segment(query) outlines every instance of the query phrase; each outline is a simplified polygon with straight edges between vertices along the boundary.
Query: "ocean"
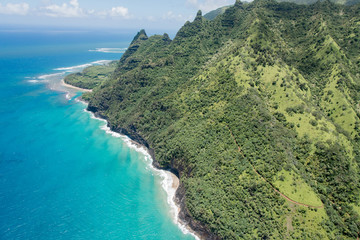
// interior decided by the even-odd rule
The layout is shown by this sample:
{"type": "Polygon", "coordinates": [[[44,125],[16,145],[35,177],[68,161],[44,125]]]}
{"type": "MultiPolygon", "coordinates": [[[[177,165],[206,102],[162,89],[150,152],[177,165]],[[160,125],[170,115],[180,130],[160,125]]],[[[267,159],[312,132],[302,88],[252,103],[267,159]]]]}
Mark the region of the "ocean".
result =
{"type": "Polygon", "coordinates": [[[86,105],[76,99],[81,93],[62,89],[58,83],[66,74],[80,70],[86,66],[120,58],[124,50],[128,46],[136,32],[131,30],[121,32],[103,31],[89,31],[7,28],[0,29],[0,175],[0,239],[175,239],[195,239],[175,222],[175,210],[166,191],[171,183],[171,179],[162,171],[157,171],[151,167],[151,160],[144,150],[136,148],[127,138],[111,132],[104,121],[95,118],[89,113],[85,111],[86,105]]]}

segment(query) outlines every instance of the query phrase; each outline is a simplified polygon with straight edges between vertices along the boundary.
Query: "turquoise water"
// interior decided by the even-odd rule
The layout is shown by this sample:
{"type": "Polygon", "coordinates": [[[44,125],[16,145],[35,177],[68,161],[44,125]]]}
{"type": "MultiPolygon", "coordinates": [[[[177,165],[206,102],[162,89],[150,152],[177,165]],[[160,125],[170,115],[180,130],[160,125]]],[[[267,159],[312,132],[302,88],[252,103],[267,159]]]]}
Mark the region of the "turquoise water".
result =
{"type": "Polygon", "coordinates": [[[110,53],[90,51],[99,48],[125,48],[136,32],[122,33],[97,33],[100,37],[94,38],[92,32],[50,32],[46,30],[27,31],[0,32],[0,123],[2,128],[0,135],[0,239],[194,239],[190,234],[185,235],[174,222],[167,200],[167,194],[161,186],[161,177],[149,168],[149,162],[143,154],[130,147],[122,138],[113,137],[102,129],[104,122],[92,118],[90,114],[84,111],[85,105],[73,99],[67,100],[65,92],[53,91],[48,88],[53,76],[60,76],[61,71],[55,69],[80,65],[100,60],[120,59],[121,51],[110,53]]]}

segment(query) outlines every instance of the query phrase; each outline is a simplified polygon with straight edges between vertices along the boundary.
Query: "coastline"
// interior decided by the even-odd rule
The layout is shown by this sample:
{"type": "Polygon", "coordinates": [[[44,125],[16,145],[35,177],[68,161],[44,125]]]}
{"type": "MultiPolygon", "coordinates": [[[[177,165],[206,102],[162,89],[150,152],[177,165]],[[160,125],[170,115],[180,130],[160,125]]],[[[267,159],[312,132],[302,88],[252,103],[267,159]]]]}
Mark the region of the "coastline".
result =
{"type": "Polygon", "coordinates": [[[166,169],[160,168],[154,159],[155,159],[153,150],[149,148],[148,144],[146,142],[140,141],[135,140],[132,135],[128,133],[125,129],[120,129],[120,131],[116,131],[111,128],[108,121],[106,117],[102,116],[98,113],[90,110],[87,106],[89,106],[87,102],[78,97],[76,100],[84,104],[87,107],[83,110],[87,113],[90,114],[92,118],[102,121],[106,124],[100,128],[114,137],[122,138],[127,145],[132,148],[136,151],[141,153],[145,156],[145,160],[149,163],[149,166],[153,172],[157,174],[162,178],[161,183],[162,188],[164,189],[167,195],[167,202],[170,207],[170,213],[172,216],[174,222],[180,229],[184,234],[190,234],[197,240],[203,239],[200,234],[191,227],[185,219],[182,213],[187,212],[183,208],[183,204],[180,204],[178,193],[181,185],[179,177],[170,169],[166,169]]]}
{"type": "Polygon", "coordinates": [[[61,80],[61,85],[67,88],[69,88],[80,91],[85,92],[92,92],[92,89],[87,89],[81,88],[65,83],[64,79],[61,80]]]}

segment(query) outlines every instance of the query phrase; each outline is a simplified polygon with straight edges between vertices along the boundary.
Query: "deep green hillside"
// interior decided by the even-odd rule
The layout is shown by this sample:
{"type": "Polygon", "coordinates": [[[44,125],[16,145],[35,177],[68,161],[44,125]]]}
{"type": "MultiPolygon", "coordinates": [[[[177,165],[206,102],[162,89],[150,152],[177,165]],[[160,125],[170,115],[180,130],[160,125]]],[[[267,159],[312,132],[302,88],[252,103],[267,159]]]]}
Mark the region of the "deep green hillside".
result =
{"type": "Polygon", "coordinates": [[[300,4],[313,4],[319,1],[329,1],[336,4],[348,5],[352,5],[360,3],[360,0],[276,0],[279,2],[290,2],[300,4]]]}
{"type": "Polygon", "coordinates": [[[166,34],[147,37],[145,31],[139,32],[122,58],[112,77],[94,89],[93,93],[84,96],[89,102],[89,109],[108,119],[112,129],[126,134],[153,149],[157,165],[164,168],[170,168],[179,173],[181,185],[176,195],[183,209],[181,216],[190,226],[208,239],[356,239],[360,230],[360,186],[359,182],[360,146],[360,6],[336,5],[327,1],[309,5],[299,5],[268,0],[256,0],[248,5],[238,2],[212,21],[206,20],[199,12],[194,21],[185,23],[172,41],[166,34]]]}

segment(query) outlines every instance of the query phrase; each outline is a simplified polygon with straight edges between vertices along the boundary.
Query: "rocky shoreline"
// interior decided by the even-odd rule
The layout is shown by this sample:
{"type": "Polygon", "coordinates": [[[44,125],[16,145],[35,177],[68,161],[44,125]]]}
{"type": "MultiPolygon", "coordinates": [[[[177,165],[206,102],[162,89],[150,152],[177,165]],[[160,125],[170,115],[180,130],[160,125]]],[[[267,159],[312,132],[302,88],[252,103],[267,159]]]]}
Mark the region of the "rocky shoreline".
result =
{"type": "MultiPolygon", "coordinates": [[[[136,131],[135,127],[132,127],[128,130],[124,128],[118,128],[114,127],[106,116],[99,113],[96,107],[90,106],[80,95],[79,100],[87,104],[86,110],[94,114],[95,117],[101,119],[106,120],[107,124],[111,131],[124,135],[130,138],[133,142],[135,144],[146,149],[148,153],[152,159],[152,164],[155,169],[161,170],[168,171],[175,175],[178,179],[178,186],[175,193],[175,197],[174,201],[179,210],[178,217],[178,221],[187,228],[187,230],[199,239],[213,240],[222,239],[213,233],[212,233],[208,227],[204,224],[199,222],[192,218],[191,214],[186,207],[185,200],[185,194],[186,190],[184,186],[180,181],[181,173],[182,166],[176,166],[176,162],[172,162],[172,166],[168,168],[161,167],[155,156],[155,150],[151,148],[146,140],[140,135],[136,131]]],[[[84,92],[91,92],[92,90],[76,87],[66,83],[62,79],[61,85],[68,88],[78,90],[84,92]]]]}
{"type": "Polygon", "coordinates": [[[185,194],[186,190],[184,186],[180,181],[181,171],[178,170],[182,168],[181,166],[171,166],[171,168],[165,168],[161,167],[159,163],[155,157],[155,150],[151,148],[146,140],[136,132],[135,128],[128,130],[124,128],[115,128],[111,123],[108,118],[97,111],[97,109],[89,105],[88,104],[87,111],[94,113],[95,117],[103,119],[107,121],[107,126],[113,131],[126,136],[130,138],[133,142],[141,147],[145,148],[151,157],[153,161],[152,162],[153,167],[159,170],[169,171],[175,175],[179,180],[179,184],[175,194],[175,203],[179,209],[179,214],[178,216],[180,223],[184,225],[193,234],[200,239],[213,240],[217,240],[221,238],[212,233],[208,227],[192,218],[192,217],[185,204],[185,194]]]}

